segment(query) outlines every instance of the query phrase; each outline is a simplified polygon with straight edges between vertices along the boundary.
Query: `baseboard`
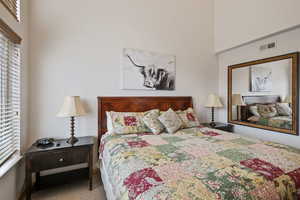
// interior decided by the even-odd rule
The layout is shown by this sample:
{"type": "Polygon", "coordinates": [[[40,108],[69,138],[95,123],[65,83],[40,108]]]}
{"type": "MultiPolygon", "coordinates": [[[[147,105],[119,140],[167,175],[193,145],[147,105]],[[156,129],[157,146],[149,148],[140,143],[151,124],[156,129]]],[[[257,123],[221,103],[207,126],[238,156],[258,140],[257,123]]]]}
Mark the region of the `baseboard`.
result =
{"type": "Polygon", "coordinates": [[[25,185],[25,181],[24,181],[21,191],[19,195],[18,200],[24,200],[25,198],[26,190],[25,185]]]}

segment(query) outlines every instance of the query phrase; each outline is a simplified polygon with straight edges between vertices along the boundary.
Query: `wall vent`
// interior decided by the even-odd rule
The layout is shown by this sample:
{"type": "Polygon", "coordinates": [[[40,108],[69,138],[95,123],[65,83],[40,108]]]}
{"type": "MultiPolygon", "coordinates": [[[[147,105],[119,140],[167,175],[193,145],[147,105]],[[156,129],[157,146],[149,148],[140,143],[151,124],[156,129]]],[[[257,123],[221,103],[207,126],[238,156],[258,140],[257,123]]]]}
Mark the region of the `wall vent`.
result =
{"type": "Polygon", "coordinates": [[[260,50],[263,51],[269,49],[276,48],[276,43],[274,42],[266,44],[260,46],[260,50]]]}

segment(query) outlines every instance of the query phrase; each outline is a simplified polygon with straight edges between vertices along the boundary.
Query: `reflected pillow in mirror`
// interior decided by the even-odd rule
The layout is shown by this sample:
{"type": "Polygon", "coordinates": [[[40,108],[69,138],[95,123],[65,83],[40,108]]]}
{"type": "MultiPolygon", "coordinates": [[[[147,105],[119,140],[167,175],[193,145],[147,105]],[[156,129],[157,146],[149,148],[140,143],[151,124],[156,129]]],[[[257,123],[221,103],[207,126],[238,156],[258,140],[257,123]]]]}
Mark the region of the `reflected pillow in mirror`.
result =
{"type": "Polygon", "coordinates": [[[291,108],[290,108],[288,103],[276,103],[276,107],[278,114],[278,115],[283,116],[290,116],[292,115],[292,111],[291,108]]]}
{"type": "Polygon", "coordinates": [[[249,111],[250,109],[251,114],[253,114],[255,116],[260,117],[260,115],[258,111],[258,107],[256,106],[250,106],[249,111]]]}
{"type": "Polygon", "coordinates": [[[249,118],[248,117],[248,121],[255,123],[259,121],[260,119],[261,118],[257,116],[253,116],[249,118]]]}
{"type": "Polygon", "coordinates": [[[266,105],[259,105],[261,104],[257,105],[258,109],[258,112],[262,117],[267,118],[275,117],[278,114],[274,104],[266,105]]]}

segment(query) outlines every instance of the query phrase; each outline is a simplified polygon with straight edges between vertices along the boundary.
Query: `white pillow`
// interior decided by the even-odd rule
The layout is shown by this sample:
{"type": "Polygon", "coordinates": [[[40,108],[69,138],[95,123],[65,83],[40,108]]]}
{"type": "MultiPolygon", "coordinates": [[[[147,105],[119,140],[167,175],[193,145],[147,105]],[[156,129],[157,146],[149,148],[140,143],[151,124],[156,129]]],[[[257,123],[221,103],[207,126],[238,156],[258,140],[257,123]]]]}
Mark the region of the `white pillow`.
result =
{"type": "Polygon", "coordinates": [[[291,116],[292,114],[292,109],[290,107],[288,103],[276,103],[276,107],[278,114],[278,115],[283,116],[291,116]]]}
{"type": "Polygon", "coordinates": [[[181,119],[180,118],[172,109],[169,109],[168,111],[164,113],[158,118],[160,122],[164,125],[169,133],[174,133],[178,130],[180,129],[183,124],[181,119]]]}
{"type": "Polygon", "coordinates": [[[107,124],[107,130],[109,133],[113,133],[113,124],[111,116],[111,112],[107,111],[106,110],[107,124]]]}
{"type": "Polygon", "coordinates": [[[258,107],[256,106],[250,106],[249,111],[250,109],[250,111],[254,116],[261,117],[261,116],[258,111],[258,107]]]}

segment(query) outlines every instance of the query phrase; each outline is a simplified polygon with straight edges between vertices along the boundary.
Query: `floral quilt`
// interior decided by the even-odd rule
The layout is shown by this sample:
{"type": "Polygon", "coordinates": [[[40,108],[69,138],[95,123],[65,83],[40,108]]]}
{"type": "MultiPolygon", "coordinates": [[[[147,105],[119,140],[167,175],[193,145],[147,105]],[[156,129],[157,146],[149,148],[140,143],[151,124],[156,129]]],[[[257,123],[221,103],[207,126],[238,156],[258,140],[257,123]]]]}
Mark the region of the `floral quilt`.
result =
{"type": "Polygon", "coordinates": [[[103,168],[107,173],[117,199],[124,200],[188,200],[192,199],[199,200],[219,200],[223,199],[230,200],[289,200],[300,199],[300,150],[287,146],[245,137],[235,134],[202,127],[181,130],[174,134],[165,134],[155,135],[150,133],[125,135],[104,135],[100,147],[100,156],[102,160],[103,168]]]}
{"type": "Polygon", "coordinates": [[[258,123],[258,124],[262,125],[267,126],[278,128],[290,129],[291,131],[292,127],[292,120],[290,116],[275,116],[277,117],[266,118],[260,117],[258,123]]]}

